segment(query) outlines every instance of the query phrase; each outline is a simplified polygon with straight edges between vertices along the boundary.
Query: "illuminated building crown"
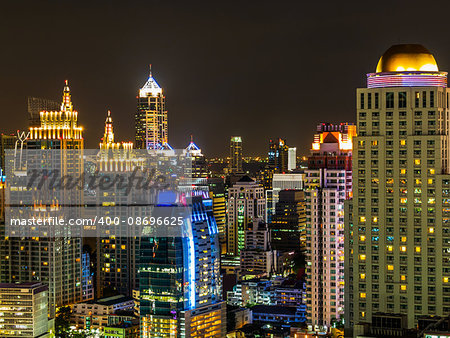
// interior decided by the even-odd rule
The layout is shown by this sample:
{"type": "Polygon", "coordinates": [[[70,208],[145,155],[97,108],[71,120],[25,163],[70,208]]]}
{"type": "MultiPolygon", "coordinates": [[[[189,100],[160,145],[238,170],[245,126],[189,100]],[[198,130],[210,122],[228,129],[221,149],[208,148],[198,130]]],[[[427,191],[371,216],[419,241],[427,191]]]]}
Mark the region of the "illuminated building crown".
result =
{"type": "Polygon", "coordinates": [[[162,95],[162,89],[153,77],[151,69],[151,64],[150,67],[150,71],[149,76],[147,81],[144,85],[140,90],[139,92],[139,96],[142,97],[155,96],[162,95]]]}
{"type": "Polygon", "coordinates": [[[398,87],[447,87],[447,72],[440,72],[436,61],[432,54],[427,49],[421,45],[415,44],[401,44],[392,46],[381,56],[377,65],[376,72],[367,74],[367,88],[398,87]]]}

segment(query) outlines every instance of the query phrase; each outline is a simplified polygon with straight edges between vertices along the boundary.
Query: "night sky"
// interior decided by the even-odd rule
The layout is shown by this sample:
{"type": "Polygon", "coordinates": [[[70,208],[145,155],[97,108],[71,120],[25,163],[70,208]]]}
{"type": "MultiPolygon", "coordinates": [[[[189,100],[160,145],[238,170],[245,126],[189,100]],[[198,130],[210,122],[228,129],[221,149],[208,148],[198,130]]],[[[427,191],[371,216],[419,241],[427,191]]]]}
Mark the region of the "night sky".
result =
{"type": "Polygon", "coordinates": [[[137,91],[147,80],[149,63],[153,64],[153,76],[164,89],[169,116],[169,142],[175,148],[187,147],[191,134],[207,156],[227,155],[230,135],[242,135],[244,144],[244,155],[266,154],[269,138],[284,137],[290,146],[297,146],[299,154],[307,154],[317,122],[355,122],[355,88],[365,86],[365,73],[374,71],[379,57],[394,43],[421,43],[433,53],[441,70],[450,70],[449,15],[450,1],[278,1],[217,1],[150,1],[123,0],[119,1],[25,1],[1,1],[0,14],[0,133],[27,128],[26,96],[43,97],[60,101],[64,80],[69,79],[75,108],[85,129],[86,147],[98,147],[107,110],[112,110],[117,140],[133,140],[137,91]]]}

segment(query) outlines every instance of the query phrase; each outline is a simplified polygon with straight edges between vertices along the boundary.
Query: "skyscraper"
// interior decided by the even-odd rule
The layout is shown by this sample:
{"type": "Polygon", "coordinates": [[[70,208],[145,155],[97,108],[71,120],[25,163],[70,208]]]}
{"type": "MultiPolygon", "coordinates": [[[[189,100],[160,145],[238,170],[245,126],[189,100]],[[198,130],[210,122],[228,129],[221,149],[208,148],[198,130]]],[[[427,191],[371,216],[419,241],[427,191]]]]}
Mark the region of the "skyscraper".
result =
{"type": "Polygon", "coordinates": [[[356,134],[356,126],[344,123],[337,125],[321,123],[318,127],[318,132],[314,137],[314,141],[308,161],[308,168],[305,172],[306,176],[305,188],[307,217],[306,228],[307,292],[308,320],[310,325],[317,329],[330,326],[333,321],[342,319],[344,308],[344,200],[351,198],[352,184],[352,141],[356,134]]]}
{"type": "Polygon", "coordinates": [[[272,248],[282,252],[293,251],[299,252],[302,246],[304,249],[306,238],[306,213],[305,196],[304,191],[298,190],[281,190],[279,193],[279,198],[275,208],[275,213],[269,226],[271,234],[271,240],[272,248]]]}
{"type": "Polygon", "coordinates": [[[269,169],[271,169],[273,173],[284,173],[288,172],[288,156],[289,148],[286,144],[286,140],[279,138],[274,140],[270,139],[269,143],[268,160],[268,165],[269,169]]]}
{"type": "Polygon", "coordinates": [[[297,152],[297,148],[295,147],[289,147],[288,150],[288,171],[290,171],[296,169],[297,165],[297,158],[296,156],[297,152]]]}
{"type": "Polygon", "coordinates": [[[186,225],[191,235],[187,237],[153,237],[141,238],[140,263],[140,297],[141,337],[225,337],[225,304],[222,300],[222,283],[220,273],[220,251],[217,227],[214,221],[212,210],[212,200],[205,196],[193,196],[192,201],[192,214],[186,225]]]}
{"type": "Polygon", "coordinates": [[[264,190],[262,186],[248,176],[244,176],[228,190],[228,211],[227,244],[227,252],[231,255],[239,255],[241,249],[243,249],[245,245],[245,230],[249,224],[258,218],[263,219],[265,212],[265,205],[264,190]]]}
{"type": "MultiPolygon", "coordinates": [[[[49,313],[52,318],[55,314],[56,307],[72,304],[82,300],[82,245],[81,238],[73,235],[68,227],[61,230],[58,235],[50,236],[28,237],[8,236],[2,240],[1,253],[3,270],[1,275],[2,283],[39,281],[49,286],[49,313]]],[[[63,92],[63,100],[59,111],[40,111],[40,127],[30,127],[26,147],[41,151],[40,156],[36,158],[28,158],[28,175],[35,169],[60,169],[61,176],[70,175],[77,177],[82,173],[83,160],[78,150],[83,150],[84,142],[82,134],[83,128],[78,125],[78,113],[73,108],[70,89],[66,80],[63,92]]],[[[41,199],[45,192],[35,192],[37,198],[21,185],[21,179],[27,175],[27,171],[22,176],[8,177],[9,183],[14,188],[10,189],[10,199],[11,203],[30,201],[36,205],[43,205],[38,209],[25,209],[30,214],[22,214],[22,217],[62,217],[68,209],[52,208],[46,205],[41,199]]],[[[82,194],[77,188],[68,191],[52,192],[55,203],[78,205],[82,204],[82,194]]],[[[79,208],[68,208],[73,212],[78,212],[79,208]]],[[[78,214],[71,214],[75,219],[78,214]]]]}
{"type": "Polygon", "coordinates": [[[419,315],[448,315],[450,311],[450,231],[448,225],[450,220],[449,129],[449,97],[450,91],[447,87],[447,73],[439,71],[438,66],[432,54],[421,45],[395,45],[388,49],[379,60],[375,73],[367,73],[367,88],[357,88],[357,110],[358,136],[354,144],[353,199],[346,210],[345,245],[346,272],[345,325],[351,327],[361,322],[370,323],[375,312],[403,314],[407,316],[407,328],[414,328],[419,315]]]}
{"type": "MultiPolygon", "coordinates": [[[[96,276],[97,297],[114,294],[120,294],[131,296],[132,289],[138,288],[137,265],[137,254],[139,239],[134,236],[132,227],[122,227],[113,223],[114,229],[114,235],[103,232],[103,227],[98,229],[99,237],[96,238],[97,267],[96,276]]],[[[96,157],[95,167],[100,177],[111,177],[118,174],[128,180],[137,166],[142,164],[133,151],[133,142],[116,142],[114,135],[113,118],[108,110],[104,128],[104,134],[99,145],[100,150],[96,157]]],[[[122,205],[130,206],[137,200],[133,192],[127,194],[125,188],[121,188],[117,185],[112,185],[108,190],[104,189],[89,197],[92,198],[91,203],[98,206],[88,210],[92,213],[91,217],[98,215],[104,215],[111,218],[120,217],[125,220],[134,211],[132,207],[122,208],[115,206],[122,205]]]]}
{"type": "Polygon", "coordinates": [[[151,70],[147,81],[139,91],[137,109],[135,116],[135,147],[138,149],[171,149],[168,143],[168,120],[167,111],[165,105],[165,97],[162,89],[153,77],[151,70]]]}
{"type": "Polygon", "coordinates": [[[230,142],[230,160],[229,167],[230,173],[239,173],[243,172],[242,165],[242,159],[243,155],[242,150],[242,138],[239,136],[232,136],[230,142]]]}
{"type": "Polygon", "coordinates": [[[207,181],[209,189],[209,195],[212,200],[213,204],[213,214],[218,228],[219,234],[219,240],[221,248],[221,254],[226,254],[227,250],[227,229],[226,214],[227,210],[226,206],[226,202],[225,183],[223,178],[219,177],[209,178],[207,181]]]}

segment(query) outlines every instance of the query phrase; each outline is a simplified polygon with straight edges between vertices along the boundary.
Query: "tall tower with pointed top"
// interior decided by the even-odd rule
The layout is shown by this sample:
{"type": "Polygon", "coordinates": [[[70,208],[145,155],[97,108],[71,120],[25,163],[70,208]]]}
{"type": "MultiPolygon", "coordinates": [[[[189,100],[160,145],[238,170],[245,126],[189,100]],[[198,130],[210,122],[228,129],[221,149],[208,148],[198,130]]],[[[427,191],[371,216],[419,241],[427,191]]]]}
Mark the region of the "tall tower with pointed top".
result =
{"type": "Polygon", "coordinates": [[[139,91],[137,109],[135,116],[135,145],[137,149],[171,149],[168,143],[168,124],[167,111],[165,107],[165,97],[162,89],[153,77],[150,65],[150,73],[147,81],[139,91]]]}

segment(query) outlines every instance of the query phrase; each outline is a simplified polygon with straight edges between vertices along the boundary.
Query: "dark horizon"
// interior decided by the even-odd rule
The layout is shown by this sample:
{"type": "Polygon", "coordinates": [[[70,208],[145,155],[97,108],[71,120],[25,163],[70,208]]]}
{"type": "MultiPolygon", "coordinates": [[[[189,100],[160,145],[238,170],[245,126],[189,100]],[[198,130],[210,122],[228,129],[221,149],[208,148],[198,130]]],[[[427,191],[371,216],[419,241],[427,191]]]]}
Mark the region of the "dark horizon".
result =
{"type": "MultiPolygon", "coordinates": [[[[242,135],[244,156],[267,154],[269,138],[284,137],[289,146],[297,147],[297,155],[307,154],[318,122],[355,122],[355,88],[365,86],[365,74],[374,71],[379,58],[391,45],[399,43],[419,43],[428,48],[435,57],[441,70],[449,70],[450,48],[446,35],[437,33],[448,31],[446,20],[422,13],[424,3],[417,1],[364,3],[353,1],[345,3],[307,3],[285,1],[211,2],[201,1],[169,3],[161,1],[107,1],[64,3],[49,0],[40,2],[22,1],[4,3],[0,16],[2,51],[0,60],[4,66],[0,80],[0,99],[3,121],[1,133],[27,128],[26,97],[33,96],[60,101],[64,80],[69,79],[75,109],[79,112],[80,123],[85,129],[86,148],[98,148],[107,111],[111,109],[117,141],[133,140],[137,91],[147,80],[149,63],[153,64],[153,75],[166,94],[169,119],[169,142],[175,148],[185,148],[190,140],[190,135],[208,157],[227,156],[229,149],[229,138],[233,135],[242,135]]],[[[444,14],[450,7],[449,2],[440,1],[435,7],[444,14]]]]}

